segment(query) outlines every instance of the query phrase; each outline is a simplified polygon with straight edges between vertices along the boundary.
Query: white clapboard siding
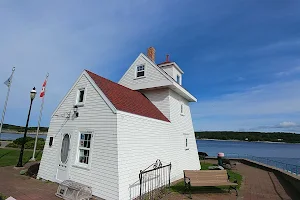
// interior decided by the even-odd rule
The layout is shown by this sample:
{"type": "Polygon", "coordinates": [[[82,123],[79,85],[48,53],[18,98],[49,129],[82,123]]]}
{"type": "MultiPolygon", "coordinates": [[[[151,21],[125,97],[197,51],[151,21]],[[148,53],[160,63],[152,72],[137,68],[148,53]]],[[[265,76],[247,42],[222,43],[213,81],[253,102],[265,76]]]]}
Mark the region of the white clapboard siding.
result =
{"type": "MultiPolygon", "coordinates": [[[[190,169],[200,169],[200,166],[195,144],[195,138],[190,134],[191,145],[191,149],[187,151],[185,148],[185,139],[183,138],[182,129],[178,129],[178,126],[183,125],[179,120],[176,126],[172,123],[162,121],[118,111],[117,115],[118,121],[118,149],[119,181],[119,198],[123,200],[134,199],[139,193],[139,185],[138,183],[140,170],[143,170],[153,163],[159,158],[164,164],[172,163],[171,180],[174,181],[183,178],[183,170],[190,169]]],[[[192,129],[187,127],[188,131],[192,129]]]]}
{"type": "Polygon", "coordinates": [[[200,169],[201,167],[199,162],[197,146],[195,136],[192,120],[189,104],[185,99],[176,93],[174,91],[170,90],[170,118],[172,123],[175,130],[179,132],[180,137],[182,138],[183,148],[188,150],[183,151],[183,155],[182,155],[185,160],[182,167],[186,169],[200,169]],[[185,136],[188,140],[188,148],[185,147],[185,136]],[[183,106],[183,114],[181,114],[181,103],[183,106]]]}
{"type": "Polygon", "coordinates": [[[119,84],[120,84],[131,89],[139,89],[156,87],[170,83],[170,81],[162,74],[165,73],[158,70],[157,69],[158,67],[143,54],[140,54],[133,64],[130,67],[121,79],[120,78],[119,84]],[[136,78],[136,67],[144,64],[145,68],[145,77],[136,78]]]}
{"type": "Polygon", "coordinates": [[[65,133],[71,133],[70,149],[68,161],[70,163],[69,172],[69,179],[85,184],[92,187],[93,194],[104,199],[108,199],[115,200],[119,199],[118,194],[119,193],[118,186],[118,163],[117,140],[117,117],[107,105],[93,86],[85,76],[83,73],[80,79],[53,115],[50,124],[39,172],[37,177],[56,182],[56,172],[60,157],[61,139],[61,135],[65,133]],[[77,152],[79,135],[79,131],[87,131],[85,130],[93,131],[92,145],[90,163],[90,169],[81,168],[76,165],[77,159],[77,152]],[[86,88],[85,96],[86,95],[84,106],[78,109],[79,114],[78,118],[66,120],[63,116],[68,112],[73,110],[73,106],[76,99],[78,88],[86,88]],[[51,147],[48,146],[50,136],[54,137],[53,146],[51,147]]]}
{"type": "MultiPolygon", "coordinates": [[[[174,67],[172,66],[163,66],[165,67],[161,67],[159,68],[163,70],[171,77],[173,77],[174,71],[174,67]]],[[[174,80],[176,80],[175,78],[174,80]]]]}
{"type": "Polygon", "coordinates": [[[170,119],[170,101],[169,96],[170,98],[169,89],[165,88],[165,89],[146,90],[142,91],[142,93],[158,108],[168,119],[170,119]]]}

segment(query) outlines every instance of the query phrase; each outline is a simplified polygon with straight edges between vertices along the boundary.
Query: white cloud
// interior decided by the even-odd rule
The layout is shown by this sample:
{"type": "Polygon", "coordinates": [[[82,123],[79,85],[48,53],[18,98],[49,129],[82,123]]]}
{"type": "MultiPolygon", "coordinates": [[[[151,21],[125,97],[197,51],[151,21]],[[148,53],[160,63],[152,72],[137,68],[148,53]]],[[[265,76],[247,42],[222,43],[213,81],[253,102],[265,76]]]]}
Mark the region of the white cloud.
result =
{"type": "Polygon", "coordinates": [[[281,77],[282,76],[286,76],[293,75],[299,73],[300,73],[300,66],[296,67],[295,67],[291,69],[279,72],[274,75],[281,77]]]}
{"type": "Polygon", "coordinates": [[[294,122],[281,122],[278,127],[285,128],[290,127],[294,127],[299,126],[294,122]]]}
{"type": "MultiPolygon", "coordinates": [[[[196,129],[206,129],[220,130],[224,129],[229,130],[236,130],[240,128],[249,129],[260,126],[260,128],[265,126],[270,127],[270,124],[278,124],[280,119],[281,123],[281,128],[286,128],[297,122],[291,122],[298,119],[300,111],[300,92],[299,94],[300,81],[277,82],[258,86],[256,87],[250,88],[242,92],[223,95],[217,98],[209,100],[198,100],[198,102],[192,106],[192,112],[194,119],[196,129]]],[[[276,128],[273,125],[272,128],[276,128]]]]}
{"type": "Polygon", "coordinates": [[[206,117],[204,116],[224,115],[228,116],[239,115],[251,115],[274,114],[280,114],[289,113],[300,112],[300,93],[297,91],[300,86],[300,81],[291,81],[289,82],[278,82],[265,85],[262,85],[248,89],[243,92],[229,94],[223,95],[215,99],[205,101],[201,100],[194,106],[194,112],[195,116],[206,117]]]}

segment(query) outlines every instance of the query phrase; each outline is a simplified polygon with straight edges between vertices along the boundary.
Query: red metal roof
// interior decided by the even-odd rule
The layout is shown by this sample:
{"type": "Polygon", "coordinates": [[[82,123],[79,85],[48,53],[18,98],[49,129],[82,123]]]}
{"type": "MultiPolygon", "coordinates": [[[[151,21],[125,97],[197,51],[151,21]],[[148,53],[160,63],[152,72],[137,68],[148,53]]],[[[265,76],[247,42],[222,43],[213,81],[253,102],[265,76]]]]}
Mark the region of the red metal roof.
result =
{"type": "Polygon", "coordinates": [[[118,110],[147,117],[156,119],[169,122],[168,118],[151,102],[148,98],[138,91],[133,90],[111,81],[96,74],[87,70],[86,71],[96,84],[110,101],[115,107],[118,110]]]}

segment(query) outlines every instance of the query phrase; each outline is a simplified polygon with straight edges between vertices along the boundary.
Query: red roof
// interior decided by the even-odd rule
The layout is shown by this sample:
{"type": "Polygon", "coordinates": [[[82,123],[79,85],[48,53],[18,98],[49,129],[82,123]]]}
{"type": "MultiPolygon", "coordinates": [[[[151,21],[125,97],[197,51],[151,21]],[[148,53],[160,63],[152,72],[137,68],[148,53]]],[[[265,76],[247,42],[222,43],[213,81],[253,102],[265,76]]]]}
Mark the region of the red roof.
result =
{"type": "Polygon", "coordinates": [[[169,121],[166,117],[148,98],[138,91],[133,90],[111,81],[96,74],[87,70],[86,71],[96,84],[110,101],[115,107],[118,110],[147,117],[156,119],[169,122],[169,121]]]}

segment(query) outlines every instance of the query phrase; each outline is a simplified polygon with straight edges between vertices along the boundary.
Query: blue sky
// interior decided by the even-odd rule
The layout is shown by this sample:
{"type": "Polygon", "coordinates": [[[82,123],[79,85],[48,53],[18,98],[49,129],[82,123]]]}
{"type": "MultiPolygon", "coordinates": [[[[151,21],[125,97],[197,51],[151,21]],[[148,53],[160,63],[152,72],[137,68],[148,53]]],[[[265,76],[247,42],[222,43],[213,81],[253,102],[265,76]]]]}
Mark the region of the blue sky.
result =
{"type": "MultiPolygon", "coordinates": [[[[157,62],[164,61],[166,54],[170,54],[170,59],[178,64],[184,71],[183,84],[199,101],[191,105],[195,130],[244,130],[267,131],[287,131],[300,132],[300,11],[300,2],[291,0],[283,1],[276,0],[270,1],[213,1],[167,1],[80,1],[28,1],[24,2],[5,0],[0,2],[0,80],[4,81],[9,77],[12,65],[16,67],[5,123],[25,125],[29,101],[29,92],[34,85],[40,91],[46,72],[50,73],[42,125],[48,126],[52,112],[83,70],[88,69],[117,82],[141,51],[145,52],[148,46],[156,47],[157,62]]],[[[37,98],[34,102],[30,125],[36,126],[41,99],[37,98]]],[[[0,84],[0,105],[2,110],[6,92],[6,85],[0,84]]]]}

